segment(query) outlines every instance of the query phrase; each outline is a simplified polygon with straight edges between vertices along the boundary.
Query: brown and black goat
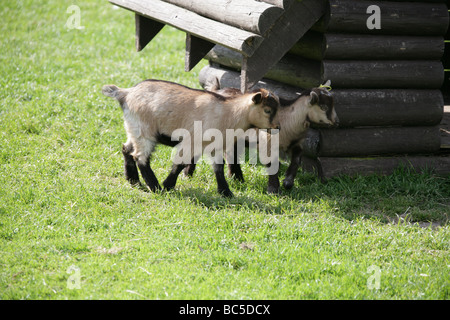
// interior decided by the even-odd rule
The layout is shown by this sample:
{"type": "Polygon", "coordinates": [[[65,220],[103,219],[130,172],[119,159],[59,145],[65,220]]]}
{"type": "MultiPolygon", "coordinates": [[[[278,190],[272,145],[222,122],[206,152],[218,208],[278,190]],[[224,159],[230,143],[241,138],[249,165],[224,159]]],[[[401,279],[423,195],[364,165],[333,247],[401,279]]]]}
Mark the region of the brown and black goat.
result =
{"type": "MultiPolygon", "coordinates": [[[[262,89],[249,93],[227,97],[209,91],[193,89],[171,82],[159,80],[146,80],[130,88],[122,89],[114,85],[105,85],[102,90],[103,94],[119,101],[123,111],[127,140],[123,147],[125,176],[132,185],[139,182],[138,168],[148,187],[153,191],[162,189],[150,165],[150,157],[156,145],[161,144],[179,147],[183,152],[190,151],[193,156],[188,159],[194,161],[198,159],[206,146],[210,144],[210,141],[194,141],[193,137],[198,136],[196,122],[201,124],[200,138],[206,130],[211,129],[217,130],[225,136],[227,129],[239,129],[246,130],[251,127],[266,129],[279,129],[279,123],[276,116],[279,105],[278,97],[266,90],[262,89]],[[181,129],[184,135],[174,134],[181,129]],[[200,143],[199,149],[195,144],[200,143]]],[[[218,191],[221,195],[229,197],[233,196],[225,179],[223,171],[223,154],[226,150],[225,142],[221,148],[215,153],[221,155],[222,163],[215,161],[213,165],[218,187],[218,191]]],[[[183,160],[174,162],[170,173],[163,183],[164,189],[169,190],[175,187],[176,181],[179,174],[190,161],[183,160]]]]}
{"type": "MultiPolygon", "coordinates": [[[[290,163],[285,175],[283,183],[284,188],[289,189],[293,187],[295,178],[299,167],[301,163],[302,153],[302,143],[306,137],[307,131],[311,122],[320,126],[334,127],[339,124],[338,116],[335,111],[333,98],[329,91],[323,87],[319,87],[303,91],[295,100],[287,100],[280,98],[280,107],[278,111],[278,115],[281,127],[278,138],[279,146],[279,153],[273,155],[272,161],[279,161],[278,154],[283,153],[290,157],[290,163]]],[[[228,159],[229,174],[233,176],[236,180],[244,181],[242,170],[238,160],[239,155],[236,147],[231,154],[232,159],[228,159]]],[[[268,185],[268,193],[279,193],[279,185],[278,172],[269,174],[268,185]]],[[[225,96],[235,96],[241,93],[237,90],[229,89],[215,90],[215,92],[225,96]]],[[[320,181],[324,180],[320,159],[314,159],[320,181]]],[[[196,165],[189,165],[184,172],[188,175],[192,175],[196,165]]],[[[270,145],[271,135],[263,133],[259,138],[266,139],[265,143],[270,145]]]]}

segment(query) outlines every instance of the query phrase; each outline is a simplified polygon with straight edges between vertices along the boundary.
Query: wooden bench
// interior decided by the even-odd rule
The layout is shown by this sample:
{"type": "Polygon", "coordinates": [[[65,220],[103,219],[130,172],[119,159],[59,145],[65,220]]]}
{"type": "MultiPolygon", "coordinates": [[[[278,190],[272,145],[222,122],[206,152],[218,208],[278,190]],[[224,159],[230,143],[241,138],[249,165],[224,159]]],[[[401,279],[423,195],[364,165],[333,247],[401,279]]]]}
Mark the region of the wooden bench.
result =
{"type": "Polygon", "coordinates": [[[241,63],[241,81],[240,88],[244,92],[262,78],[267,71],[321,18],[326,9],[326,0],[265,0],[261,2],[250,0],[151,0],[146,1],[132,0],[108,0],[113,4],[135,12],[136,30],[136,48],[139,52],[151,41],[166,24],[186,32],[186,43],[185,70],[190,71],[204,57],[215,44],[219,44],[232,50],[240,55],[241,63]]]}

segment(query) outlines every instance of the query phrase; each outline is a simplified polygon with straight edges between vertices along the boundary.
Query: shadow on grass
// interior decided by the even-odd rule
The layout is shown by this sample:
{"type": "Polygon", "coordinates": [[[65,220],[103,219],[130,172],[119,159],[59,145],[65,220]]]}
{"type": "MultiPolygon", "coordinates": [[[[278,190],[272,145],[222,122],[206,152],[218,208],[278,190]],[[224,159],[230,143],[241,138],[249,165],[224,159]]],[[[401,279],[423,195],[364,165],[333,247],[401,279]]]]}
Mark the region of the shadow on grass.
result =
{"type": "MultiPolygon", "coordinates": [[[[253,210],[272,215],[308,213],[330,213],[350,221],[360,218],[373,218],[385,223],[410,222],[417,222],[423,226],[433,222],[433,226],[444,225],[448,223],[448,212],[450,212],[450,178],[439,177],[428,171],[417,173],[407,168],[399,168],[392,175],[384,176],[374,174],[365,176],[357,175],[352,177],[346,176],[331,178],[325,183],[321,183],[315,174],[298,171],[294,187],[289,191],[280,186],[280,195],[267,195],[267,176],[250,172],[247,166],[244,170],[245,183],[226,177],[235,198],[224,198],[217,193],[216,189],[196,187],[180,188],[182,182],[178,182],[176,190],[168,192],[172,198],[187,199],[195,204],[213,210],[218,210],[230,208],[253,210]]],[[[280,168],[280,184],[282,185],[286,165],[282,164],[280,168]]],[[[138,188],[150,192],[142,183],[138,188]]],[[[208,182],[215,184],[215,180],[208,182]]]]}

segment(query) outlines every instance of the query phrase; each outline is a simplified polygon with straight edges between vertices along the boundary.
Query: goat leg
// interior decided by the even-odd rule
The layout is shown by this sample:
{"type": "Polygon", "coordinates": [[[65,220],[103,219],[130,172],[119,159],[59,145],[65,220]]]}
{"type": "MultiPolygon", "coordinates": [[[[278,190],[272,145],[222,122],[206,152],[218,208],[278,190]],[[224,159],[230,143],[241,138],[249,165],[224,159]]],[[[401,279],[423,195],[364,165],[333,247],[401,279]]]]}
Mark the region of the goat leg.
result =
{"type": "Polygon", "coordinates": [[[130,144],[123,144],[122,153],[123,153],[124,161],[124,168],[125,178],[129,181],[131,185],[134,185],[139,183],[139,176],[138,171],[135,160],[131,154],[134,150],[133,146],[130,142],[130,144]]]}
{"type": "Polygon", "coordinates": [[[294,184],[294,181],[298,171],[298,169],[301,163],[301,159],[302,151],[300,147],[294,147],[291,151],[291,161],[289,166],[285,174],[285,178],[283,182],[283,184],[284,188],[288,190],[292,188],[294,184]]]}
{"type": "Polygon", "coordinates": [[[191,164],[186,165],[185,169],[184,167],[184,172],[185,176],[192,177],[196,167],[196,164],[192,162],[191,164]]]}
{"type": "Polygon", "coordinates": [[[161,188],[157,179],[152,169],[151,170],[149,159],[144,163],[141,163],[139,160],[137,163],[138,167],[145,182],[150,189],[151,191],[155,192],[159,190],[161,190],[161,188]]]}
{"type": "MultiPolygon", "coordinates": [[[[268,184],[267,191],[268,193],[277,194],[279,193],[280,186],[279,179],[278,174],[279,176],[279,170],[280,166],[278,163],[278,169],[276,173],[268,175],[268,184]]],[[[269,168],[272,166],[272,162],[268,164],[267,163],[266,167],[269,168]]],[[[273,161],[279,161],[277,157],[277,159],[273,161]]]]}
{"type": "Polygon", "coordinates": [[[323,170],[321,162],[319,158],[315,158],[314,161],[314,162],[317,172],[318,177],[321,182],[322,183],[326,183],[326,181],[325,177],[323,173],[323,170]]]}
{"type": "Polygon", "coordinates": [[[232,163],[234,164],[228,164],[228,174],[236,180],[241,181],[239,182],[244,182],[244,179],[242,170],[240,164],[236,163],[232,163]]]}
{"type": "Polygon", "coordinates": [[[222,196],[227,197],[233,197],[233,194],[229,188],[228,184],[225,178],[224,171],[224,164],[217,163],[213,163],[213,167],[216,178],[218,189],[218,191],[222,196]]]}
{"type": "Polygon", "coordinates": [[[278,173],[271,175],[269,175],[268,182],[268,186],[267,191],[268,193],[277,194],[279,193],[279,189],[280,185],[278,175],[278,173]]]}
{"type": "Polygon", "coordinates": [[[165,190],[170,190],[174,188],[175,187],[178,176],[180,173],[186,166],[185,164],[173,164],[172,169],[168,176],[163,183],[163,186],[165,190]]]}
{"type": "Polygon", "coordinates": [[[241,182],[244,182],[244,179],[241,167],[239,163],[239,155],[238,151],[237,142],[236,142],[233,149],[233,153],[228,156],[233,156],[231,157],[226,157],[232,159],[229,162],[227,158],[228,163],[228,175],[241,182]]]}

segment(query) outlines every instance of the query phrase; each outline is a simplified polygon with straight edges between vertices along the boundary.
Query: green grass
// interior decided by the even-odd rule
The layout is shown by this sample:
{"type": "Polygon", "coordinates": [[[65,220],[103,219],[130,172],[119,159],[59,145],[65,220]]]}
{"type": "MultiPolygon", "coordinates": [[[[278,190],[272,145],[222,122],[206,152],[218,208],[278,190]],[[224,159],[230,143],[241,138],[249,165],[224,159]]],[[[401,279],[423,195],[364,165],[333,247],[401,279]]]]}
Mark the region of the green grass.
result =
{"type": "MultiPolygon", "coordinates": [[[[129,11],[115,9],[106,1],[76,1],[81,10],[81,30],[64,27],[71,14],[65,11],[74,2],[51,1],[2,1],[0,5],[1,33],[0,72],[0,299],[421,299],[449,299],[450,277],[448,212],[450,208],[450,178],[437,177],[428,172],[419,175],[400,168],[391,176],[348,177],[334,178],[322,186],[311,174],[300,173],[293,190],[277,196],[265,194],[266,180],[263,167],[244,165],[245,184],[229,181],[236,198],[223,200],[217,193],[213,172],[206,163],[199,165],[193,179],[180,178],[175,191],[153,194],[142,188],[129,186],[123,177],[121,147],[125,139],[121,110],[117,103],[101,94],[102,85],[112,83],[126,87],[148,78],[166,79],[199,88],[198,73],[205,61],[189,73],[184,73],[184,34],[167,27],[140,53],[134,52],[134,17],[129,11]],[[380,268],[379,289],[370,289],[371,266],[380,268]],[[72,289],[69,282],[78,277],[69,271],[71,266],[78,268],[80,289],[72,289]],[[434,222],[437,228],[418,226],[425,222],[434,222]]],[[[152,163],[161,182],[170,169],[170,148],[159,147],[152,163]]]]}

